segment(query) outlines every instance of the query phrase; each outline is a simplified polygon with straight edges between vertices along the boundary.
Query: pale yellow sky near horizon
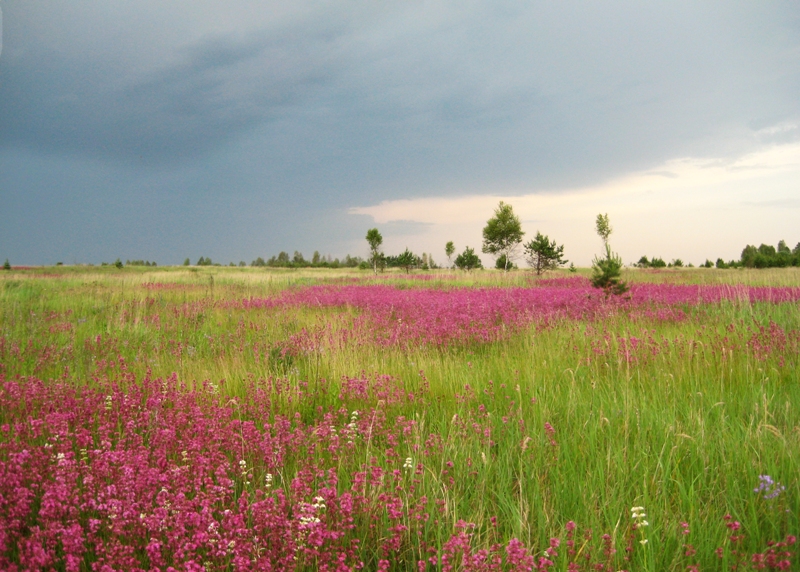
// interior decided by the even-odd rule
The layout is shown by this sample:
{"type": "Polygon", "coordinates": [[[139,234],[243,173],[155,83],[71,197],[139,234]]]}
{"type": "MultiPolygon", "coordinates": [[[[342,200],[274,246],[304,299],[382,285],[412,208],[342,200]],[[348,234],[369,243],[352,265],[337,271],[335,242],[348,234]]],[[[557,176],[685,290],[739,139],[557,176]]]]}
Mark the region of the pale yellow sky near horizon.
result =
{"type": "MultiPolygon", "coordinates": [[[[430,251],[433,244],[438,246],[432,253],[437,262],[444,261],[444,243],[454,240],[458,252],[468,245],[480,252],[482,228],[500,200],[511,204],[522,222],[526,242],[539,231],[565,246],[565,256],[579,266],[588,266],[602,244],[593,229],[597,213],[608,213],[614,230],[610,243],[629,265],[644,255],[661,257],[668,261],[679,257],[685,263],[701,264],[707,258],[737,259],[746,244],[775,244],[783,238],[793,248],[800,240],[800,142],[768,146],[734,160],[711,158],[677,158],[652,169],[631,173],[597,185],[558,191],[509,189],[505,193],[392,200],[375,205],[352,207],[349,213],[371,216],[377,226],[395,221],[422,223],[423,230],[415,235],[385,236],[385,250],[390,253],[408,247],[417,252],[430,251]]],[[[491,263],[491,258],[484,255],[484,264],[491,263]]]]}

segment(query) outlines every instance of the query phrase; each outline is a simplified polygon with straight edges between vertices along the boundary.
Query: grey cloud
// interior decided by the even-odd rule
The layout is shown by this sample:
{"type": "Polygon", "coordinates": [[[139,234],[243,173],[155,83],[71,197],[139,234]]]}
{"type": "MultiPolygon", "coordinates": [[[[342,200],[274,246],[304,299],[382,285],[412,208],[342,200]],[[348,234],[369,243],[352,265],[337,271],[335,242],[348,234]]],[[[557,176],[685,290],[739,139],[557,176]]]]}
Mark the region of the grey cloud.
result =
{"type": "MultiPolygon", "coordinates": [[[[33,0],[4,4],[5,43],[0,65],[0,196],[20,220],[32,220],[30,203],[8,195],[37,192],[43,201],[85,186],[85,194],[70,202],[78,220],[91,220],[88,202],[102,196],[109,221],[125,218],[118,204],[145,204],[162,211],[165,230],[148,222],[151,233],[172,236],[173,251],[191,239],[213,243],[207,232],[223,214],[242,227],[223,236],[232,251],[245,237],[286,250],[316,248],[323,240],[343,245],[352,239],[354,219],[341,214],[351,206],[419,196],[487,193],[499,195],[597,184],[633,170],[652,169],[670,159],[689,156],[719,157],[724,164],[757,147],[796,138],[798,131],[775,126],[800,124],[800,8],[795,4],[671,2],[667,4],[559,2],[336,3],[241,1],[226,3],[198,0],[189,5],[156,1],[91,3],[33,0]],[[36,160],[14,162],[21,148],[36,160]],[[48,180],[33,176],[33,170],[47,171],[48,180]]],[[[108,237],[118,228],[135,235],[135,224],[97,225],[97,235],[108,237]]]]}
{"type": "MultiPolygon", "coordinates": [[[[155,162],[172,161],[206,152],[279,115],[289,106],[296,105],[317,84],[324,83],[329,72],[317,62],[305,60],[294,53],[302,49],[288,41],[258,35],[242,40],[224,37],[209,38],[185,50],[179,62],[132,79],[96,74],[91,68],[44,51],[29,53],[11,63],[0,62],[0,97],[4,110],[0,118],[0,144],[7,146],[18,144],[60,152],[76,152],[129,160],[155,162]]],[[[320,38],[305,38],[312,43],[320,38]]]]}

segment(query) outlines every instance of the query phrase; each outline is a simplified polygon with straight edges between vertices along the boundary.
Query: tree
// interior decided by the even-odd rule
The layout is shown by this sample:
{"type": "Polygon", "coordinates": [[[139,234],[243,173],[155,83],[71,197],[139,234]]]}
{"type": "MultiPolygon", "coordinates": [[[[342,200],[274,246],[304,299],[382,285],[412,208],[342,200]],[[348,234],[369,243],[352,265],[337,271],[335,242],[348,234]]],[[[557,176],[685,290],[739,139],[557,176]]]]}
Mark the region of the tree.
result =
{"type": "Polygon", "coordinates": [[[512,270],[518,268],[513,262],[509,262],[505,254],[499,256],[496,260],[495,264],[495,268],[499,270],[512,270]]]}
{"type": "Polygon", "coordinates": [[[188,257],[184,260],[183,265],[186,266],[190,266],[190,259],[188,257]]]}
{"type": "Polygon", "coordinates": [[[611,294],[620,295],[626,292],[629,288],[626,283],[621,280],[621,270],[623,266],[622,259],[615,253],[611,251],[610,245],[606,244],[606,253],[604,258],[595,257],[593,261],[593,274],[591,278],[591,282],[594,287],[603,289],[607,295],[611,294]]]}
{"type": "Polygon", "coordinates": [[[411,252],[407,247],[404,252],[397,256],[394,261],[395,265],[405,269],[408,274],[411,268],[418,266],[420,261],[418,257],[411,252]]]}
{"type": "Polygon", "coordinates": [[[608,214],[598,214],[596,220],[596,231],[603,241],[605,246],[608,242],[609,237],[613,230],[611,226],[608,214]]]}
{"type": "Polygon", "coordinates": [[[114,261],[114,266],[118,269],[119,269],[123,268],[123,264],[120,258],[117,258],[115,262],[114,261]]]}
{"type": "Polygon", "coordinates": [[[528,263],[535,271],[537,275],[541,275],[544,271],[557,269],[560,266],[565,265],[568,261],[563,258],[563,253],[564,249],[563,245],[558,246],[554,240],[550,241],[549,237],[537,231],[536,238],[523,245],[526,259],[528,263]]]}
{"type": "Polygon", "coordinates": [[[378,268],[382,258],[380,250],[383,240],[382,236],[376,227],[372,229],[369,229],[366,235],[366,239],[369,245],[371,254],[370,259],[375,275],[378,273],[378,268]]]}
{"type": "Polygon", "coordinates": [[[596,229],[597,233],[603,241],[605,249],[605,256],[602,258],[595,256],[592,267],[593,271],[591,282],[594,287],[603,289],[607,296],[611,294],[620,295],[626,292],[629,288],[626,283],[621,280],[621,270],[623,267],[622,259],[617,254],[612,252],[608,240],[612,231],[608,215],[598,215],[596,221],[596,229]]]}
{"type": "Polygon", "coordinates": [[[496,257],[505,256],[504,269],[507,271],[515,256],[516,249],[521,242],[524,234],[519,218],[514,214],[511,206],[500,201],[493,217],[489,219],[483,230],[483,243],[482,252],[491,254],[496,257]]]}
{"type": "Polygon", "coordinates": [[[455,247],[453,241],[448,241],[445,247],[445,251],[448,261],[448,266],[452,268],[452,257],[455,252],[455,247]]]}
{"type": "Polygon", "coordinates": [[[455,266],[460,269],[467,271],[478,268],[482,268],[482,264],[479,257],[475,253],[473,248],[466,247],[464,251],[455,258],[455,266]]]}
{"type": "Polygon", "coordinates": [[[12,268],[10,264],[8,259],[6,259],[3,265],[3,269],[6,270],[11,270],[12,268]]]}
{"type": "Polygon", "coordinates": [[[650,262],[650,266],[653,268],[663,268],[667,266],[667,263],[660,257],[653,257],[650,262]]]}

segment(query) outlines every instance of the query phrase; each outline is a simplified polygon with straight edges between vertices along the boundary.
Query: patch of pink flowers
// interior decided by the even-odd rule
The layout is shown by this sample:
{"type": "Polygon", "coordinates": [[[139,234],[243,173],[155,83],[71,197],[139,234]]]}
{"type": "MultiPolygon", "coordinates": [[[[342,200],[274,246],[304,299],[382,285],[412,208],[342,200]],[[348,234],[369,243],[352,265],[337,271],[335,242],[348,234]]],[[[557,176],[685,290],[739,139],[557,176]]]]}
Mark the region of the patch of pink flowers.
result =
{"type": "Polygon", "coordinates": [[[532,288],[454,288],[450,289],[404,288],[388,285],[312,286],[285,292],[276,297],[247,299],[233,305],[248,309],[301,306],[316,307],[350,307],[359,311],[354,335],[385,346],[426,344],[439,346],[465,342],[493,342],[534,323],[544,324],[561,319],[589,320],[606,317],[616,312],[625,312],[631,316],[666,321],[685,319],[684,309],[691,306],[729,301],[740,302],[787,302],[800,300],[800,288],[763,288],[739,286],[716,286],[649,284],[635,284],[624,297],[606,297],[583,277],[539,281],[532,288]]]}
{"type": "MultiPolygon", "coordinates": [[[[271,415],[272,388],[254,389],[246,402],[219,396],[213,383],[192,391],[173,379],[135,379],[129,374],[119,381],[98,380],[92,388],[32,378],[0,379],[0,570],[150,570],[154,569],[321,570],[387,569],[388,562],[416,562],[423,556],[445,569],[476,570],[545,570],[517,540],[476,551],[469,547],[473,524],[462,523],[441,546],[428,546],[424,555],[414,551],[430,517],[438,515],[438,501],[415,493],[422,463],[404,470],[402,457],[394,450],[410,438],[417,423],[402,417],[388,418],[383,407],[418,399],[399,390],[390,376],[342,380],[340,401],[350,407],[318,412],[313,421],[303,421],[299,413],[289,416],[271,415]],[[354,447],[367,442],[381,455],[350,464],[354,447]],[[382,404],[369,408],[378,395],[382,404]],[[359,403],[367,410],[350,410],[359,403]]],[[[437,450],[437,435],[430,435],[420,460],[437,450]]]]}

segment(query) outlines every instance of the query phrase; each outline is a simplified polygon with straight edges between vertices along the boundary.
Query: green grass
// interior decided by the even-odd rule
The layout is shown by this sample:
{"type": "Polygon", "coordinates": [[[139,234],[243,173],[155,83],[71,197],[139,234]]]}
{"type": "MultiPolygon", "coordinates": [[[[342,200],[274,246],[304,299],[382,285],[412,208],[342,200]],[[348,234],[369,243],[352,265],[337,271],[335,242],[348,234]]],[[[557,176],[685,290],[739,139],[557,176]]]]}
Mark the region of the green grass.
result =
{"type": "MultiPolygon", "coordinates": [[[[517,537],[527,545],[545,547],[551,535],[563,538],[566,521],[576,521],[581,535],[590,528],[594,538],[583,548],[601,562],[600,535],[612,535],[618,552],[615,565],[648,570],[682,570],[691,563],[719,570],[715,549],[729,544],[722,517],[729,513],[742,524],[748,553],[765,549],[767,541],[798,533],[800,457],[800,389],[797,355],[759,354],[748,345],[758,327],[773,323],[795,337],[800,329],[800,310],[796,303],[782,305],[730,303],[691,309],[683,322],[638,321],[621,315],[593,323],[569,321],[537,327],[494,344],[408,350],[348,344],[286,359],[273,350],[302,329],[347,328],[357,316],[354,310],[297,308],[250,311],[224,309],[218,302],[270,295],[306,284],[357,279],[367,283],[391,281],[411,287],[520,286],[536,281],[527,273],[479,272],[418,282],[399,275],[372,277],[368,272],[218,268],[99,269],[62,267],[3,273],[0,277],[0,356],[5,379],[27,376],[93,385],[93,378],[120,376],[119,357],[134,376],[167,377],[174,373],[188,383],[225,380],[219,390],[246,403],[255,391],[279,379],[290,391],[274,398],[272,414],[314,420],[320,410],[343,406],[338,397],[341,377],[391,375],[398,386],[424,399],[385,404],[372,400],[345,404],[391,420],[400,415],[417,422],[396,448],[399,456],[425,465],[414,498],[427,496],[430,511],[439,517],[420,526],[427,541],[449,538],[460,519],[477,524],[473,544],[483,546],[517,537]],[[647,510],[646,548],[635,539],[632,563],[622,563],[631,530],[630,508],[638,504],[647,510]],[[768,501],[752,493],[760,474],[768,474],[788,488],[780,497],[768,501]],[[658,352],[643,352],[626,361],[620,338],[651,338],[658,352]],[[686,541],[698,549],[696,558],[683,557],[686,541]],[[154,291],[143,284],[170,283],[173,287],[154,291]],[[683,539],[679,523],[688,522],[692,533],[683,539]]],[[[656,272],[626,270],[626,281],[800,286],[797,269],[749,270],[679,269],[656,272]]],[[[386,454],[388,444],[380,437],[371,442],[359,442],[350,463],[339,468],[343,488],[358,465],[373,456],[388,470],[398,467],[386,454]]]]}

